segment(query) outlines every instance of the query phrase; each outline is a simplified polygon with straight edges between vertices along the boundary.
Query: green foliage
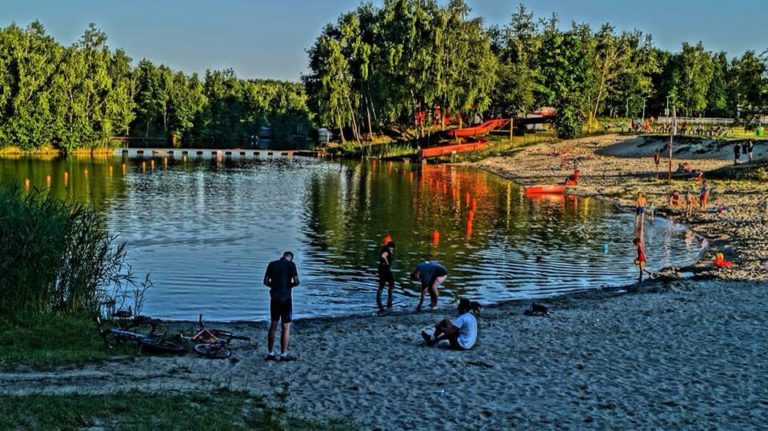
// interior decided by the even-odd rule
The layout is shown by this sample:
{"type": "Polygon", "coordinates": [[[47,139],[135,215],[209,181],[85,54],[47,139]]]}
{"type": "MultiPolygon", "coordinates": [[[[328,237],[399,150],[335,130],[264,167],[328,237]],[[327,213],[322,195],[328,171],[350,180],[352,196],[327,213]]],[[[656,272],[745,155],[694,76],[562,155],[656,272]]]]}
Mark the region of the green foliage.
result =
{"type": "Polygon", "coordinates": [[[121,50],[111,50],[107,45],[107,36],[91,24],[77,43],[65,48],[46,34],[41,23],[33,22],[26,30],[13,25],[0,30],[0,147],[15,146],[27,151],[51,143],[64,152],[106,144],[113,136],[148,137],[177,142],[181,141],[233,146],[248,144],[262,126],[274,128],[276,140],[290,140],[295,135],[307,136],[310,120],[303,86],[297,83],[263,80],[240,80],[231,70],[207,71],[204,83],[194,74],[189,76],[163,65],[158,66],[144,58],[133,68],[129,57],[121,50]]]}
{"type": "Polygon", "coordinates": [[[0,317],[11,322],[23,322],[51,315],[89,316],[98,311],[100,302],[126,288],[132,281],[130,269],[124,265],[125,243],[114,245],[114,238],[105,229],[101,217],[92,209],[59,201],[51,196],[34,191],[26,195],[17,188],[1,188],[0,193],[0,317]]]}
{"type": "Polygon", "coordinates": [[[98,428],[121,430],[183,429],[188,430],[287,430],[293,429],[310,430],[328,430],[355,429],[355,425],[349,421],[338,420],[325,422],[294,417],[270,409],[262,399],[245,392],[222,389],[202,392],[174,393],[129,391],[109,394],[23,395],[6,395],[0,409],[0,428],[34,430],[98,428]]]}
{"type": "Polygon", "coordinates": [[[435,1],[391,0],[378,9],[368,4],[341,16],[336,23],[327,26],[309,51],[309,74],[303,77],[310,98],[309,105],[321,123],[336,126],[339,130],[351,129],[354,140],[360,141],[364,132],[372,132],[373,128],[388,121],[396,121],[406,124],[411,121],[416,110],[439,106],[443,113],[472,110],[484,111],[490,104],[490,93],[496,81],[496,59],[491,50],[489,37],[480,20],[466,18],[470,10],[462,0],[453,0],[443,7],[435,1]]]}
{"type": "Polygon", "coordinates": [[[107,349],[95,329],[94,323],[88,318],[63,316],[49,316],[20,323],[13,323],[0,321],[0,368],[6,368],[29,367],[37,369],[69,365],[79,365],[110,357],[114,353],[107,349]]]}

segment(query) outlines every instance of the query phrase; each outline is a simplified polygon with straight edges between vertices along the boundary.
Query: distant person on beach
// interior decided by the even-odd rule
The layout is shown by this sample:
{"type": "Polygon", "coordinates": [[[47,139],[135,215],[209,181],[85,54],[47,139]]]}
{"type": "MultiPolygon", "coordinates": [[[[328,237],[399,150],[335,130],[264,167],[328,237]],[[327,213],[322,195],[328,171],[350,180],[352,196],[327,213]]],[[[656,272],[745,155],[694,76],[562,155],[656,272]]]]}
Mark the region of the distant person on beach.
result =
{"type": "Polygon", "coordinates": [[[709,180],[704,180],[701,187],[700,194],[700,210],[706,210],[711,190],[710,183],[709,185],[709,180]]]}
{"type": "Polygon", "coordinates": [[[673,191],[670,196],[669,203],[670,207],[675,208],[679,207],[680,201],[680,195],[679,191],[673,191]]]}
{"type": "Polygon", "coordinates": [[[647,205],[647,201],[641,192],[638,192],[636,200],[636,204],[635,225],[638,225],[638,221],[643,224],[644,221],[644,216],[647,205]]]}
{"type": "Polygon", "coordinates": [[[735,159],[734,160],[734,165],[738,164],[741,154],[741,147],[739,143],[735,143],[737,144],[734,144],[734,155],[735,159]]]}
{"type": "Polygon", "coordinates": [[[655,217],[656,207],[653,202],[649,202],[648,212],[649,216],[649,220],[652,224],[654,221],[655,217]]]}
{"type": "Polygon", "coordinates": [[[437,306],[439,294],[438,288],[447,278],[448,273],[446,268],[442,265],[436,262],[424,261],[417,264],[416,268],[411,274],[411,279],[421,281],[421,292],[419,302],[417,307],[417,311],[421,310],[426,291],[428,290],[430,295],[430,308],[434,308],[437,306]]]}
{"type": "Polygon", "coordinates": [[[655,153],[654,156],[654,161],[656,172],[656,177],[658,178],[659,169],[660,161],[660,154],[661,150],[662,149],[658,148],[655,153]]]}
{"type": "Polygon", "coordinates": [[[686,192],[685,200],[686,206],[686,214],[687,218],[692,216],[694,201],[694,197],[690,190],[689,190],[687,191],[686,192]]]}
{"type": "Polygon", "coordinates": [[[748,160],[751,162],[753,160],[753,156],[754,142],[751,140],[749,140],[747,144],[747,148],[748,160]]]}
{"type": "Polygon", "coordinates": [[[653,277],[653,273],[645,268],[646,261],[646,257],[643,244],[640,239],[636,237],[633,241],[633,243],[636,249],[636,258],[634,262],[639,268],[639,277],[638,282],[642,282],[644,272],[649,274],[649,276],[653,277]]]}
{"type": "Polygon", "coordinates": [[[443,340],[448,340],[450,344],[451,348],[459,350],[469,350],[475,345],[478,334],[478,326],[476,318],[472,311],[479,310],[479,304],[475,302],[471,302],[465,298],[460,298],[458,305],[458,317],[452,321],[447,317],[435,325],[434,335],[430,335],[426,332],[422,331],[421,335],[425,342],[429,346],[434,346],[443,340]]]}
{"type": "Polygon", "coordinates": [[[268,349],[267,360],[282,360],[287,361],[296,359],[288,353],[289,337],[292,318],[292,289],[300,284],[296,266],[293,260],[294,256],[292,252],[286,250],[280,259],[269,263],[264,278],[264,284],[270,288],[270,314],[271,322],[268,332],[268,349]],[[280,346],[280,355],[274,350],[275,334],[278,322],[282,322],[280,346]]]}
{"type": "Polygon", "coordinates": [[[380,311],[384,311],[384,307],[381,300],[382,292],[386,284],[388,287],[387,303],[386,308],[392,308],[393,301],[394,277],[391,268],[392,262],[394,255],[395,244],[394,241],[388,241],[384,247],[381,250],[379,257],[378,273],[379,283],[376,297],[377,305],[380,311]]]}

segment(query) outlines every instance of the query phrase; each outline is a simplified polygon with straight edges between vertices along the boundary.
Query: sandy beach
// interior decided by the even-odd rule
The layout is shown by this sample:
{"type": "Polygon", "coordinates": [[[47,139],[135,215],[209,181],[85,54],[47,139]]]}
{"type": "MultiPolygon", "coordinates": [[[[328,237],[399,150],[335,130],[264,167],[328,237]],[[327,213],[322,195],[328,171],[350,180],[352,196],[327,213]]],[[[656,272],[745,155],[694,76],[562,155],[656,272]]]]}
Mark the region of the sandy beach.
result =
{"type": "MultiPolygon", "coordinates": [[[[433,312],[296,321],[290,346],[299,360],[285,363],[264,361],[266,328],[264,323],[239,323],[226,326],[253,337],[255,343],[239,345],[232,360],[207,360],[191,354],[175,357],[144,356],[51,371],[0,370],[0,385],[5,393],[103,393],[134,388],[149,391],[180,391],[223,387],[245,389],[287,409],[289,413],[313,418],[349,417],[363,429],[760,429],[768,422],[768,272],[765,268],[767,223],[758,203],[768,189],[764,184],[715,182],[713,204],[723,203],[730,208],[726,214],[700,213],[683,222],[710,239],[711,249],[697,265],[695,279],[677,280],[673,271],[630,290],[616,289],[569,295],[544,301],[551,309],[550,317],[523,316],[527,303],[515,302],[486,307],[479,321],[479,344],[471,351],[459,352],[425,346],[418,333],[446,315],[453,315],[453,303],[433,312]],[[711,256],[720,249],[737,265],[731,270],[712,270],[711,256]]],[[[645,191],[653,202],[663,202],[671,187],[655,179],[652,159],[610,157],[610,146],[627,139],[616,135],[525,148],[512,156],[489,159],[477,165],[527,185],[566,177],[559,167],[562,157],[579,161],[583,182],[574,192],[583,195],[600,195],[629,206],[636,190],[645,191]]],[[[692,159],[696,166],[707,170],[727,165],[728,159],[692,159]]],[[[187,329],[193,324],[177,323],[178,329],[187,329]]]]}

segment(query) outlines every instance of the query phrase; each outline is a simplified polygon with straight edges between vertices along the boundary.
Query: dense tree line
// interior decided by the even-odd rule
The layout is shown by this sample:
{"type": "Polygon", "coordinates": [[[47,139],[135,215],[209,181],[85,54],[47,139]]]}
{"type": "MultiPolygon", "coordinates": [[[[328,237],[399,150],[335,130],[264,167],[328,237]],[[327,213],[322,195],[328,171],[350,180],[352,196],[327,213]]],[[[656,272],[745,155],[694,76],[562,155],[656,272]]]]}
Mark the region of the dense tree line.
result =
{"type": "Polygon", "coordinates": [[[309,105],[320,123],[351,131],[352,137],[359,140],[363,134],[388,123],[412,124],[420,111],[431,112],[437,105],[445,112],[460,112],[468,119],[475,113],[509,116],[543,106],[557,107],[557,124],[560,135],[571,136],[596,127],[596,117],[638,115],[644,109],[647,116],[663,114],[666,106],[673,106],[682,114],[734,117],[749,123],[768,111],[768,67],[766,57],[751,51],[729,61],[725,52],[708,52],[702,44],[683,43],[681,52],[673,53],[654,47],[651,36],[638,31],[617,32],[609,23],[595,29],[584,23],[573,23],[564,30],[555,15],[547,19],[537,19],[521,4],[506,26],[485,28],[479,19],[469,19],[469,9],[463,0],[452,0],[442,7],[434,0],[385,0],[381,7],[364,4],[355,10],[341,15],[336,23],[328,24],[309,51],[309,73],[303,77],[309,97],[309,105]]]}
{"type": "Polygon", "coordinates": [[[97,145],[106,145],[114,137],[160,138],[169,142],[219,146],[248,144],[262,126],[272,127],[276,140],[289,140],[294,134],[305,135],[311,123],[302,84],[269,80],[239,80],[232,70],[208,71],[202,79],[195,74],[189,75],[142,59],[134,68],[125,51],[109,49],[105,34],[91,24],[79,41],[68,47],[62,46],[47,34],[38,21],[25,28],[12,25],[0,30],[0,146],[17,146],[23,149],[32,149],[44,144],[51,144],[65,151],[97,145]]]}

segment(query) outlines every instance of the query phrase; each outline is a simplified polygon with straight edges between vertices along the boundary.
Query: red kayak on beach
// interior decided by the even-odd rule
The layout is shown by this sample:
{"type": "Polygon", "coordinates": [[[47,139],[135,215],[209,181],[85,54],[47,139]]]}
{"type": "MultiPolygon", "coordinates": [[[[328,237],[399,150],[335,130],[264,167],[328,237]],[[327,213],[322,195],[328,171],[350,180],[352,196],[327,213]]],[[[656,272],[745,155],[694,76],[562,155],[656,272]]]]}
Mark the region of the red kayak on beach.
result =
{"type": "Polygon", "coordinates": [[[566,186],[562,185],[551,184],[549,185],[540,185],[526,186],[525,189],[526,194],[560,194],[564,193],[566,186]]]}
{"type": "Polygon", "coordinates": [[[485,148],[489,145],[487,140],[477,140],[479,141],[464,143],[462,144],[454,143],[447,145],[425,148],[419,150],[418,156],[419,160],[429,158],[450,155],[454,153],[474,151],[480,150],[485,148]]]}
{"type": "Polygon", "coordinates": [[[458,138],[476,136],[482,136],[509,123],[509,119],[491,119],[479,125],[478,126],[460,129],[456,129],[448,131],[449,137],[458,138]]]}

